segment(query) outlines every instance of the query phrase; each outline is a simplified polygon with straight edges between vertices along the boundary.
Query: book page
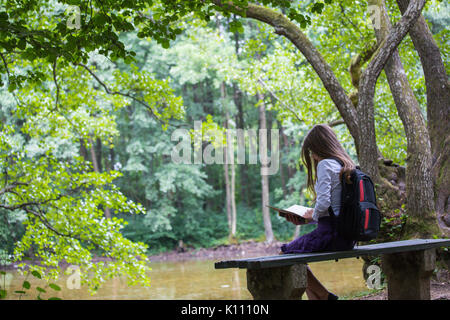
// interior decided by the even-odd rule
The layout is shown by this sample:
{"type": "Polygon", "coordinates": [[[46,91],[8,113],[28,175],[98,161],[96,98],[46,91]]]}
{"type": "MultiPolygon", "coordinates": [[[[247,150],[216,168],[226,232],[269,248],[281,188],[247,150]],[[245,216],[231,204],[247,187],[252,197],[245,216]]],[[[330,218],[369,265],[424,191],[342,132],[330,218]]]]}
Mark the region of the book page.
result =
{"type": "Polygon", "coordinates": [[[298,215],[302,216],[309,210],[313,208],[311,208],[299,205],[294,205],[288,208],[284,210],[287,211],[288,211],[298,215]]]}

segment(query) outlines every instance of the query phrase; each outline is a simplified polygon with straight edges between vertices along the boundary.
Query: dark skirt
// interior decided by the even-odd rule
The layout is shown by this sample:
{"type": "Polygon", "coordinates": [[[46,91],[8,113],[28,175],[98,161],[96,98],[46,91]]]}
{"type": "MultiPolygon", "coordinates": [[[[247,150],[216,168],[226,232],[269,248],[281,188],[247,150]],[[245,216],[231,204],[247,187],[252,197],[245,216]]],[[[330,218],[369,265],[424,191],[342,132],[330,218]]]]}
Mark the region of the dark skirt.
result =
{"type": "Polygon", "coordinates": [[[338,235],[335,221],[335,217],[329,216],[320,218],[316,229],[288,243],[281,246],[281,250],[284,254],[297,253],[324,252],[325,251],[340,251],[353,249],[355,242],[344,239],[338,235]]]}

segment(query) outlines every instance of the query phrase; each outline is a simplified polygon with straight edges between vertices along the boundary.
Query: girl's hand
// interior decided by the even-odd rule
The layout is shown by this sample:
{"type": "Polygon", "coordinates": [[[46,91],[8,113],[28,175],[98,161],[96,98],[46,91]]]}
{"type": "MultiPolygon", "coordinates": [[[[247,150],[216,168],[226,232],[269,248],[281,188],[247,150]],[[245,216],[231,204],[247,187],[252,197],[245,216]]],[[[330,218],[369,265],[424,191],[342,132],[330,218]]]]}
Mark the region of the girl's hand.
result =
{"type": "Polygon", "coordinates": [[[313,220],[312,216],[313,216],[314,209],[311,209],[307,210],[303,216],[307,221],[308,223],[312,221],[313,220]]]}
{"type": "Polygon", "coordinates": [[[299,216],[290,214],[286,214],[286,217],[285,215],[286,220],[287,220],[295,225],[301,225],[302,223],[302,222],[299,216]]]}

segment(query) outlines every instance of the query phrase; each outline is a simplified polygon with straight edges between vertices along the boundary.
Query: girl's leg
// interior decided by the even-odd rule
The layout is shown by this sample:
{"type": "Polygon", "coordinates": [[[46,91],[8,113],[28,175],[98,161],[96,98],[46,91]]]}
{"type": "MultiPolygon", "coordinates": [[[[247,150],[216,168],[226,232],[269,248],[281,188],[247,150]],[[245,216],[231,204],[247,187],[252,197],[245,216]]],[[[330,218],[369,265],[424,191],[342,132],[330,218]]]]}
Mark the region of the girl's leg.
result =
{"type": "Polygon", "coordinates": [[[307,287],[306,291],[307,295],[310,300],[327,300],[329,292],[320,282],[313,274],[308,265],[307,270],[307,287]]]}
{"type": "Polygon", "coordinates": [[[310,300],[320,300],[320,298],[312,291],[308,288],[306,288],[306,293],[309,301],[310,300]]]}

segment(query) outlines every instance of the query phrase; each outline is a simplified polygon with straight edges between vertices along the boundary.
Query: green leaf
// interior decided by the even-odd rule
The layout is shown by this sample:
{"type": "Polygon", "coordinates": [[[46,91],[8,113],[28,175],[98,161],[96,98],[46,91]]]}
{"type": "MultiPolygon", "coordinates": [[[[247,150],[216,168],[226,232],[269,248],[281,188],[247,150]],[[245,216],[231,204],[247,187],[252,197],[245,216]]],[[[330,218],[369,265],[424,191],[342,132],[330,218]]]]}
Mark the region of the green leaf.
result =
{"type": "Polygon", "coordinates": [[[22,287],[26,289],[30,289],[31,286],[29,282],[28,281],[24,281],[22,285],[22,287]]]}
{"type": "Polygon", "coordinates": [[[17,45],[19,49],[24,50],[26,47],[26,40],[22,38],[22,39],[19,40],[18,45],[17,45]]]}
{"type": "Polygon", "coordinates": [[[52,297],[47,300],[63,300],[61,298],[57,297],[52,297]]]}
{"type": "Polygon", "coordinates": [[[59,286],[53,283],[51,283],[50,282],[49,287],[57,291],[60,291],[61,289],[59,286]]]}
{"type": "Polygon", "coordinates": [[[0,289],[0,299],[4,299],[6,297],[7,293],[7,291],[2,289],[0,289]]]}
{"type": "Polygon", "coordinates": [[[42,278],[39,272],[35,270],[34,270],[30,273],[35,277],[41,279],[42,278]]]}
{"type": "Polygon", "coordinates": [[[161,45],[164,49],[168,49],[170,46],[170,42],[166,39],[162,39],[161,41],[161,45]]]}
{"type": "Polygon", "coordinates": [[[313,12],[315,12],[319,14],[321,13],[324,7],[324,4],[319,2],[318,2],[314,4],[311,10],[313,12]]]}
{"type": "Polygon", "coordinates": [[[36,287],[36,290],[42,293],[45,293],[46,291],[46,290],[40,287],[36,287]]]}
{"type": "Polygon", "coordinates": [[[20,290],[16,290],[18,291],[14,291],[15,293],[24,294],[27,292],[20,290]]]}
{"type": "Polygon", "coordinates": [[[13,92],[16,88],[16,84],[14,83],[10,83],[8,87],[8,91],[11,92],[13,92]]]}

